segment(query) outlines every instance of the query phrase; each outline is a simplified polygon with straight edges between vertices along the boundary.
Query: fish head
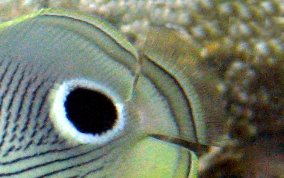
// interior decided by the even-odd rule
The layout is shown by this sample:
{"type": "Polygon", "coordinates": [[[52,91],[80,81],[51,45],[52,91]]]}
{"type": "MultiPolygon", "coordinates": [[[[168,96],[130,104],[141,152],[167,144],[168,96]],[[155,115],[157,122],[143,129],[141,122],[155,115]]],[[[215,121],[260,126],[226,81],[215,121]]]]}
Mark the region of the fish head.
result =
{"type": "Polygon", "coordinates": [[[197,170],[197,157],[193,151],[173,140],[182,138],[188,142],[206,144],[206,124],[198,92],[194,89],[194,85],[189,79],[188,70],[182,70],[181,65],[176,58],[178,52],[185,53],[171,43],[171,48],[162,47],[169,40],[165,40],[159,45],[160,36],[150,35],[142,55],[138,55],[137,50],[117,31],[110,25],[100,18],[87,16],[77,13],[59,10],[44,9],[36,13],[0,25],[0,104],[1,108],[0,119],[0,177],[14,176],[23,177],[133,177],[195,177],[197,170]],[[179,49],[166,51],[165,49],[179,49]]]}

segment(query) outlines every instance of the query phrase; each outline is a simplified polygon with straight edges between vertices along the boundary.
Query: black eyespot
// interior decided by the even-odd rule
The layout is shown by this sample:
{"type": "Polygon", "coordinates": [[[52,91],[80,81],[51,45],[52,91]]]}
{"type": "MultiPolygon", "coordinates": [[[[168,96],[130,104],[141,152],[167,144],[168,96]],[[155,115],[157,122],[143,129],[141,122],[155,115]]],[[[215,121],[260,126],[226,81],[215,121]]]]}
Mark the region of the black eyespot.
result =
{"type": "Polygon", "coordinates": [[[83,133],[100,134],[112,129],[114,126],[118,117],[117,109],[112,100],[104,94],[100,92],[85,88],[75,88],[67,95],[64,104],[65,109],[67,118],[75,127],[79,131],[83,133]]]}

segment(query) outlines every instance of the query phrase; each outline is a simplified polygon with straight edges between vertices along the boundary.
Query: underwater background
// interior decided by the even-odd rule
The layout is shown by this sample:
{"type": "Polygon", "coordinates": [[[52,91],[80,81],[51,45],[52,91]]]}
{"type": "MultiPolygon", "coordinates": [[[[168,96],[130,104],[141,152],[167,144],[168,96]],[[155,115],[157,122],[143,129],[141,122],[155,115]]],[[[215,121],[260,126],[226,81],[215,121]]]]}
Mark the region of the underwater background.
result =
{"type": "Polygon", "coordinates": [[[224,0],[161,0],[151,1],[119,0],[115,1],[105,0],[0,0],[0,23],[38,10],[42,8],[61,8],[75,10],[98,15],[109,21],[127,37],[138,49],[142,49],[148,29],[153,26],[165,26],[179,31],[185,35],[192,46],[199,49],[200,53],[198,62],[206,70],[217,76],[218,88],[224,102],[227,124],[225,137],[231,138],[222,144],[221,148],[214,147],[203,153],[200,161],[199,170],[201,177],[284,177],[284,165],[283,144],[284,136],[283,123],[284,109],[284,0],[261,1],[249,0],[228,1],[224,0]]]}

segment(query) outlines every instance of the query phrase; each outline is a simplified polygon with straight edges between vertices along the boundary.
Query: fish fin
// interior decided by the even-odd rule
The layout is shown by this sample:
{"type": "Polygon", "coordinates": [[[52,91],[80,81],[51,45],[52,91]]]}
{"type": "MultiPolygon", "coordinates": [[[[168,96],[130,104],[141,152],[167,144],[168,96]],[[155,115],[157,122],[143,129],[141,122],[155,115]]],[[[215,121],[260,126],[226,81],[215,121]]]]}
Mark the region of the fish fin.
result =
{"type": "MultiPolygon", "coordinates": [[[[181,33],[171,29],[160,27],[153,27],[148,33],[146,41],[143,49],[143,53],[141,61],[142,65],[142,69],[141,70],[144,75],[151,76],[157,84],[157,88],[165,88],[164,93],[169,92],[168,96],[168,103],[172,104],[173,106],[172,110],[179,109],[182,107],[188,108],[190,112],[175,118],[183,123],[184,123],[189,119],[187,115],[191,114],[194,129],[196,133],[196,140],[187,136],[179,135],[191,142],[196,142],[207,145],[219,145],[224,139],[223,135],[225,131],[225,124],[224,103],[221,96],[221,93],[218,89],[220,84],[215,74],[210,72],[206,67],[201,65],[200,49],[189,42],[191,40],[181,33]],[[177,91],[173,90],[172,92],[166,91],[174,87],[173,85],[178,86],[180,94],[181,92],[189,105],[184,107],[184,104],[180,104],[183,98],[178,96],[177,91]],[[155,77],[158,72],[158,68],[169,76],[168,79],[161,77],[163,76],[155,77]],[[171,78],[173,82],[170,82],[171,78]]],[[[187,127],[183,124],[180,124],[180,127],[187,127]]]]}

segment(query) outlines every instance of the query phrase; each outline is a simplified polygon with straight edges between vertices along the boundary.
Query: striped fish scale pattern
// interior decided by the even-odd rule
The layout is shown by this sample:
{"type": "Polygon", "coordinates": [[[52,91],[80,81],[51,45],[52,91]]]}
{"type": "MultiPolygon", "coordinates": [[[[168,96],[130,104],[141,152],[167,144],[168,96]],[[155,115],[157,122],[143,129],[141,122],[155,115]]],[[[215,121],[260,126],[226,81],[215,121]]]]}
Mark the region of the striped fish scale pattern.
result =
{"type": "MultiPolygon", "coordinates": [[[[203,118],[213,118],[211,114],[204,117],[197,94],[194,90],[187,74],[192,69],[181,65],[185,57],[179,58],[179,53],[184,54],[180,49],[185,43],[174,43],[178,36],[172,36],[168,42],[171,46],[167,48],[161,37],[147,40],[148,48],[141,57],[131,44],[109,25],[99,19],[61,11],[47,9],[15,21],[11,24],[7,23],[0,26],[0,160],[0,177],[106,177],[187,177],[193,175],[196,170],[196,156],[188,149],[176,144],[175,139],[181,138],[193,143],[207,144],[207,138],[212,139],[216,132],[206,132],[203,118]],[[69,108],[69,95],[78,88],[106,95],[113,103],[117,117],[111,127],[101,133],[92,133],[86,132],[77,126],[77,116],[70,115],[69,108]],[[155,51],[158,43],[161,43],[160,54],[155,51]]],[[[87,121],[91,127],[97,127],[94,117],[90,111],[91,119],[87,120],[89,116],[79,116],[79,122],[87,121]]],[[[74,105],[79,108],[90,105],[92,109],[98,107],[89,103],[82,103],[78,99],[74,105]],[[75,104],[80,103],[80,107],[75,104]]],[[[214,124],[221,121],[210,120],[209,124],[214,124]]]]}
{"type": "Polygon", "coordinates": [[[110,153],[113,147],[107,146],[96,147],[88,145],[76,145],[67,143],[64,139],[59,136],[51,122],[49,116],[49,104],[47,99],[48,95],[56,80],[61,77],[50,74],[51,71],[42,67],[22,62],[20,63],[15,60],[1,60],[1,117],[0,122],[1,130],[0,155],[1,159],[0,164],[1,169],[0,173],[0,177],[14,176],[16,177],[23,176],[44,177],[60,175],[70,175],[80,177],[90,176],[102,170],[106,160],[107,154],[110,158],[110,153]],[[80,171],[83,167],[88,171],[80,171]],[[39,68],[44,69],[43,71],[38,71],[39,68]]]}
{"type": "MultiPolygon", "coordinates": [[[[7,60],[1,60],[1,67],[1,139],[0,146],[1,160],[0,164],[1,168],[1,172],[0,177],[13,176],[18,176],[30,173],[34,174],[34,170],[38,168],[51,167],[55,164],[69,161],[73,159],[85,157],[81,162],[74,165],[71,164],[62,168],[58,166],[58,170],[44,174],[38,176],[40,177],[55,174],[72,168],[90,164],[99,159],[103,154],[91,159],[85,159],[98,151],[102,151],[102,148],[85,148],[81,145],[73,146],[66,144],[64,140],[60,139],[54,130],[48,115],[48,100],[46,100],[49,91],[56,79],[44,78],[46,76],[50,76],[34,69],[39,68],[36,66],[15,62],[13,63],[7,60]],[[17,171],[4,171],[7,170],[11,170],[11,167],[17,168],[17,171]],[[26,156],[20,156],[24,151],[26,156]],[[35,150],[40,150],[36,152],[35,150]]],[[[96,170],[102,169],[99,166],[96,170]]]]}
{"type": "MultiPolygon", "coordinates": [[[[111,151],[124,140],[117,137],[117,144],[109,145],[96,146],[73,143],[69,143],[66,139],[61,137],[51,121],[49,114],[50,109],[49,96],[50,92],[56,83],[61,83],[64,79],[75,76],[69,72],[57,71],[56,63],[41,63],[45,54],[32,53],[29,50],[36,48],[30,43],[24,41],[30,41],[31,36],[24,34],[28,31],[37,37],[43,30],[43,27],[49,31],[48,27],[36,22],[22,24],[26,30],[11,32],[17,38],[23,37],[22,44],[16,41],[12,45],[17,46],[16,51],[1,47],[0,88],[0,104],[1,108],[0,117],[0,158],[0,177],[14,176],[15,177],[28,177],[26,176],[38,177],[61,176],[66,177],[70,176],[81,177],[91,176],[95,175],[99,177],[105,175],[105,165],[110,161],[115,161],[111,151]],[[17,53],[26,48],[24,55],[17,53]]],[[[64,44],[64,39],[68,39],[72,42],[77,43],[76,35],[64,34],[58,27],[58,31],[54,30],[54,34],[50,34],[54,38],[44,38],[42,42],[46,44],[52,41],[55,44],[49,49],[52,50],[64,44]]],[[[92,54],[104,57],[103,54],[97,53],[92,49],[92,54]]],[[[41,48],[48,51],[48,48],[41,48]]],[[[101,64],[102,67],[108,64],[101,64]]],[[[5,45],[5,36],[3,39],[5,45]]],[[[108,173],[113,174],[110,170],[108,173]]]]}
{"type": "MultiPolygon", "coordinates": [[[[25,149],[34,144],[40,145],[51,141],[50,134],[51,129],[52,131],[52,125],[47,122],[48,118],[48,112],[46,112],[47,106],[47,100],[48,90],[52,86],[52,82],[44,79],[42,74],[37,74],[36,71],[32,71],[33,66],[28,64],[24,65],[19,63],[13,63],[3,69],[4,70],[16,71],[10,77],[7,72],[7,76],[4,76],[2,81],[3,87],[6,87],[6,91],[11,91],[12,93],[2,91],[4,92],[1,115],[4,129],[2,133],[1,146],[5,146],[5,142],[14,143],[8,147],[10,148],[0,147],[4,156],[8,156],[8,153],[12,151],[25,149]],[[5,78],[7,78],[10,82],[5,86],[5,78]],[[38,118],[35,122],[31,120],[33,118],[38,118]],[[27,143],[27,137],[31,141],[27,143]],[[41,98],[36,100],[35,98],[41,98]],[[6,148],[7,152],[4,151],[6,148]]],[[[55,135],[53,135],[54,142],[58,142],[55,135]]]]}

